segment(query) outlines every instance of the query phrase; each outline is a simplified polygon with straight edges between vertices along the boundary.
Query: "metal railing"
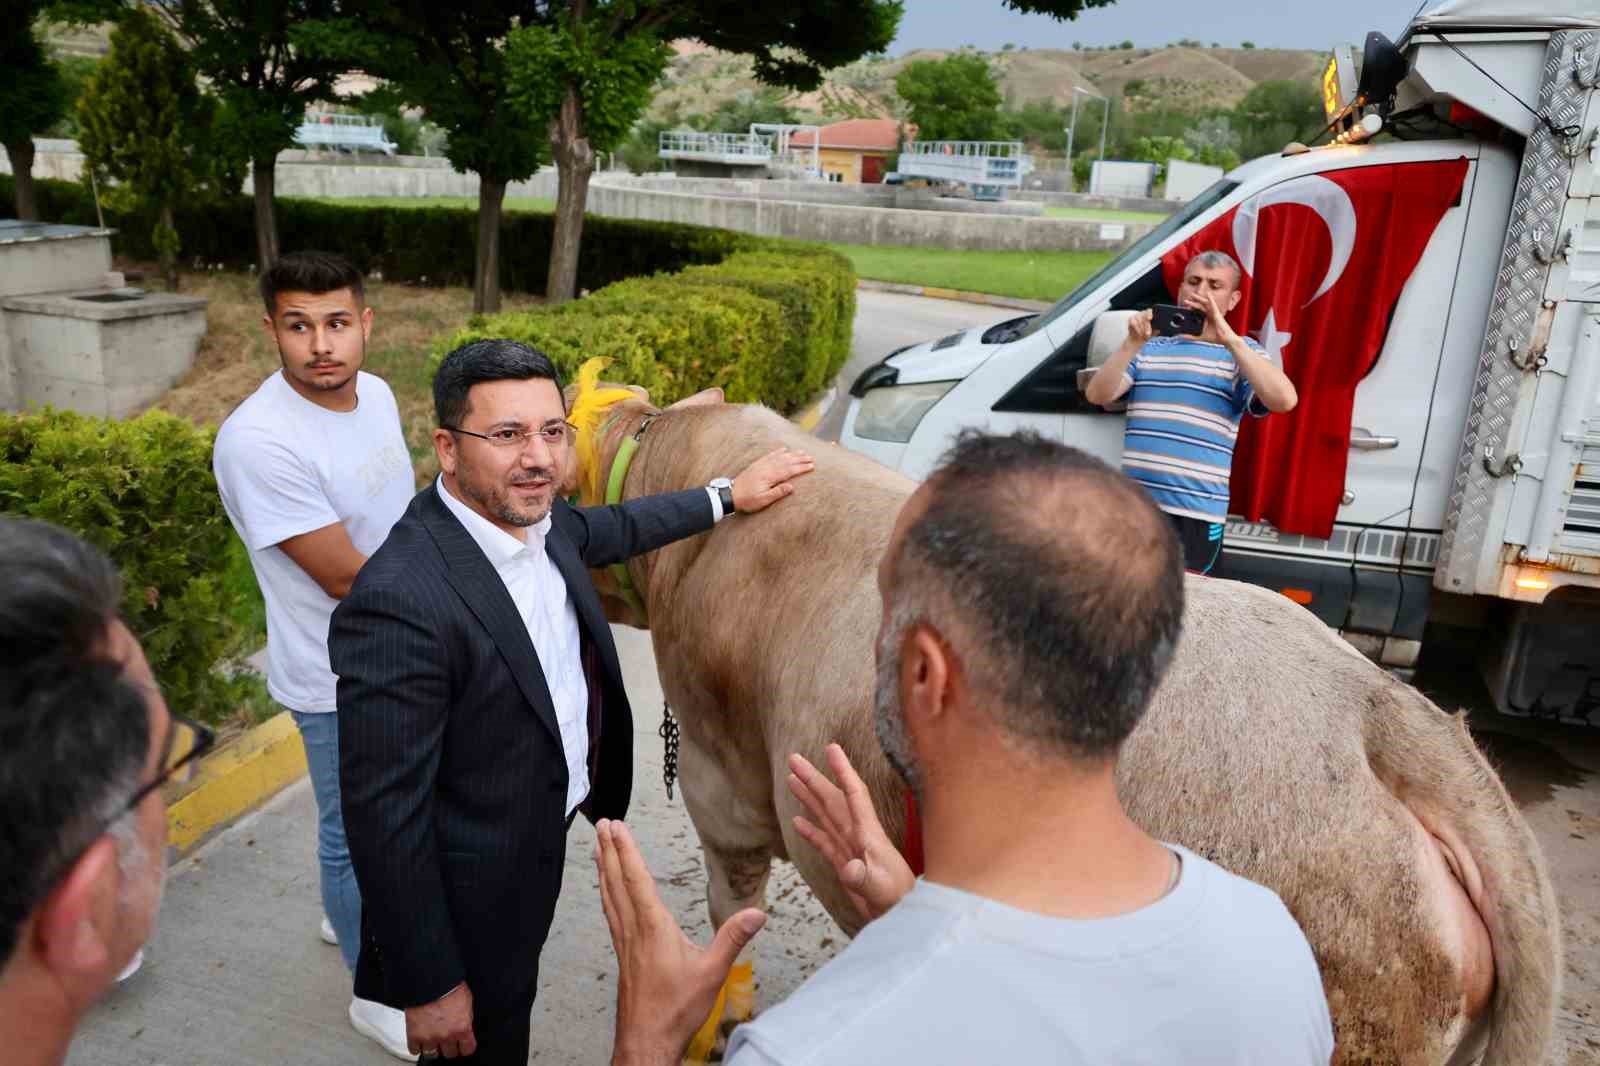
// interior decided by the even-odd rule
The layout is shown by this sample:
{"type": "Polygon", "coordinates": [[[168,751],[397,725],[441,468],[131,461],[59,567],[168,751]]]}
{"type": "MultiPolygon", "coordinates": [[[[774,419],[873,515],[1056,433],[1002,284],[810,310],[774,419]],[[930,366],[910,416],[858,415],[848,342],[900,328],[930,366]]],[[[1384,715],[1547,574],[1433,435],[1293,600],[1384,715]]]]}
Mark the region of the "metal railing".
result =
{"type": "Polygon", "coordinates": [[[315,146],[363,150],[373,150],[392,155],[396,145],[386,138],[381,119],[369,116],[324,112],[308,112],[295,134],[295,142],[308,147],[315,146]]]}
{"type": "Polygon", "coordinates": [[[900,154],[897,170],[901,175],[959,182],[971,185],[1019,187],[1024,176],[1033,170],[1032,158],[1027,155],[1021,142],[977,141],[917,141],[907,145],[900,154]]]}
{"type": "Polygon", "coordinates": [[[665,158],[683,158],[713,161],[763,164],[770,161],[774,154],[773,137],[756,134],[714,133],[678,130],[660,132],[658,142],[658,154],[665,158]]]}

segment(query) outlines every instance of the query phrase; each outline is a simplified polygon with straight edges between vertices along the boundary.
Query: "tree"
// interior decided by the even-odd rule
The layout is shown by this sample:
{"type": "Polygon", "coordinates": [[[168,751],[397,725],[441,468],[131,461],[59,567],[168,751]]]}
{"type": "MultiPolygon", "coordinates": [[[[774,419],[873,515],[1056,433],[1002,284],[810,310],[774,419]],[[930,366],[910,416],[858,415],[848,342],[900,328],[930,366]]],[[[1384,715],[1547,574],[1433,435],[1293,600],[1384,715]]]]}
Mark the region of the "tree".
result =
{"type": "Polygon", "coordinates": [[[1256,48],[1254,42],[1246,40],[1241,42],[1241,49],[1252,50],[1256,48]]]}
{"type": "Polygon", "coordinates": [[[34,159],[33,135],[44,132],[60,118],[67,106],[67,87],[56,66],[51,61],[34,28],[39,5],[24,2],[14,20],[10,15],[0,29],[0,140],[10,160],[15,181],[14,204],[17,218],[24,220],[37,220],[37,206],[32,171],[34,159]]]}
{"type": "Polygon", "coordinates": [[[181,243],[174,222],[175,206],[194,196],[223,194],[239,189],[244,158],[236,142],[219,126],[217,101],[199,90],[186,52],[154,16],[141,7],[127,10],[111,38],[110,51],[79,100],[80,147],[84,154],[86,176],[118,184],[103,190],[106,197],[130,208],[141,202],[154,206],[158,217],[153,238],[169,290],[177,288],[176,256],[181,243]]]}
{"type": "Polygon", "coordinates": [[[531,119],[546,122],[561,181],[546,298],[556,303],[573,297],[589,174],[593,171],[597,143],[622,136],[650,96],[655,77],[644,79],[663,42],[690,37],[722,52],[751,57],[758,81],[808,91],[820,86],[823,71],[886,49],[893,38],[901,8],[899,0],[809,0],[803,5],[752,5],[742,0],[550,0],[539,4],[525,4],[509,46],[519,55],[517,97],[531,119]]]}
{"type": "Polygon", "coordinates": [[[1241,152],[1248,158],[1279,151],[1287,142],[1309,135],[1324,124],[1321,96],[1314,86],[1286,80],[1264,81],[1250,90],[1234,109],[1233,126],[1242,132],[1241,152]]]}
{"type": "Polygon", "coordinates": [[[988,63],[980,56],[959,54],[940,60],[920,60],[907,64],[895,78],[896,91],[908,107],[907,120],[917,128],[918,140],[996,140],[1003,128],[1000,112],[1001,96],[988,63]]]}
{"type": "Polygon", "coordinates": [[[510,182],[529,178],[549,156],[548,130],[543,123],[509,103],[505,50],[507,36],[523,21],[539,22],[547,5],[537,0],[482,0],[461,4],[436,3],[431,0],[340,0],[341,18],[326,21],[317,36],[325,43],[336,37],[339,51],[356,56],[362,69],[387,81],[399,102],[421,108],[427,120],[448,135],[445,154],[457,171],[477,173],[479,181],[473,308],[478,314],[496,311],[500,306],[499,241],[505,189],[510,182]]]}
{"type": "Polygon", "coordinates": [[[223,100],[229,139],[249,158],[252,170],[258,267],[265,271],[278,257],[278,236],[274,208],[275,162],[279,152],[294,146],[294,135],[310,102],[332,96],[334,80],[354,63],[340,44],[340,34],[324,24],[339,10],[336,0],[162,0],[150,0],[149,4],[188,48],[190,63],[223,100]]]}

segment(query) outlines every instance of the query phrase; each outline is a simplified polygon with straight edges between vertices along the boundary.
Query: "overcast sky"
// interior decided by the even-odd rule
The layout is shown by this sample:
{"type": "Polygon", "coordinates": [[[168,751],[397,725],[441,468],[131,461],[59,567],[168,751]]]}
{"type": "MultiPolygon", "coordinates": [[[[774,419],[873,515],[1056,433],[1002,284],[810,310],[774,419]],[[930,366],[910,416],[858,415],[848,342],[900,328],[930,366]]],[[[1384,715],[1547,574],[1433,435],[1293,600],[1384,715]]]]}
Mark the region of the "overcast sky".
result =
{"type": "Polygon", "coordinates": [[[1131,39],[1138,47],[1159,46],[1185,37],[1234,47],[1247,39],[1259,46],[1323,50],[1337,43],[1361,44],[1367,31],[1376,29],[1395,39],[1418,7],[1418,0],[1289,0],[1268,4],[1246,0],[1119,0],[1110,7],[1086,9],[1075,21],[1059,22],[1045,16],[1019,14],[1006,8],[1000,0],[904,0],[905,13],[890,52],[894,56],[916,48],[954,48],[968,43],[989,52],[1009,43],[1032,48],[1070,48],[1075,41],[1088,45],[1108,45],[1131,39]]]}

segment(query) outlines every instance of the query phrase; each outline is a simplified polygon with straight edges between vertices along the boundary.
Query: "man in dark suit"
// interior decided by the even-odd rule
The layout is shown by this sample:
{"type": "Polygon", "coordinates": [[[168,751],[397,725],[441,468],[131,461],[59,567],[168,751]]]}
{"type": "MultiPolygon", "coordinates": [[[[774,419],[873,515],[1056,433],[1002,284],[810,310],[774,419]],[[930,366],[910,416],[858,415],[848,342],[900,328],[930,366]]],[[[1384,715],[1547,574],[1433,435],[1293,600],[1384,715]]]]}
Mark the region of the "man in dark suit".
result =
{"type": "Polygon", "coordinates": [[[440,479],[417,495],[334,613],[329,634],[330,661],[337,676],[343,809],[350,850],[364,905],[355,994],[403,1009],[412,1053],[525,1066],[539,959],[561,886],[566,831],[579,808],[592,820],[623,817],[631,789],[633,725],[616,651],[588,572],[706,530],[727,513],[758,511],[793,491],[789,480],[812,469],[810,456],[784,449],[760,459],[732,480],[605,507],[575,508],[556,498],[575,446],[555,368],[543,354],[514,341],[477,341],[447,355],[434,381],[440,479]]]}

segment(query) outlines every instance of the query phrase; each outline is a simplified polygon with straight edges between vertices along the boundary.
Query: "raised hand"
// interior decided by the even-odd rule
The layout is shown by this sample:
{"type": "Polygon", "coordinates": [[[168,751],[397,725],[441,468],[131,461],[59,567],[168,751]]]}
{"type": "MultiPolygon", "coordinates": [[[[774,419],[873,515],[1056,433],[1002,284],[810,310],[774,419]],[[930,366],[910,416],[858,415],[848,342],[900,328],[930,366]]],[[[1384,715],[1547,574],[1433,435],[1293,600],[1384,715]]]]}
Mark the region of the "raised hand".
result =
{"type": "Polygon", "coordinates": [[[596,825],[598,844],[595,855],[599,869],[602,904],[619,964],[618,1006],[613,1066],[677,1066],[695,1029],[705,1020],[738,954],[765,924],[766,914],[751,908],[735,914],[718,930],[710,946],[702,948],[690,941],[661,901],[653,879],[627,828],[619,821],[602,820],[596,825]]]}
{"type": "Polygon", "coordinates": [[[868,922],[887,911],[915,886],[915,877],[908,863],[887,837],[866,788],[841,747],[835,743],[827,745],[826,758],[838,786],[800,754],[790,754],[788,787],[812,817],[795,816],[793,824],[802,837],[830,861],[856,908],[868,922]]]}
{"type": "Polygon", "coordinates": [[[794,491],[793,479],[815,470],[815,460],[807,453],[785,447],[777,449],[752,463],[733,479],[732,491],[736,510],[741,513],[757,513],[794,491]]]}
{"type": "Polygon", "coordinates": [[[1128,342],[1136,347],[1141,346],[1153,336],[1153,311],[1147,309],[1131,316],[1128,321],[1128,342]]]}

